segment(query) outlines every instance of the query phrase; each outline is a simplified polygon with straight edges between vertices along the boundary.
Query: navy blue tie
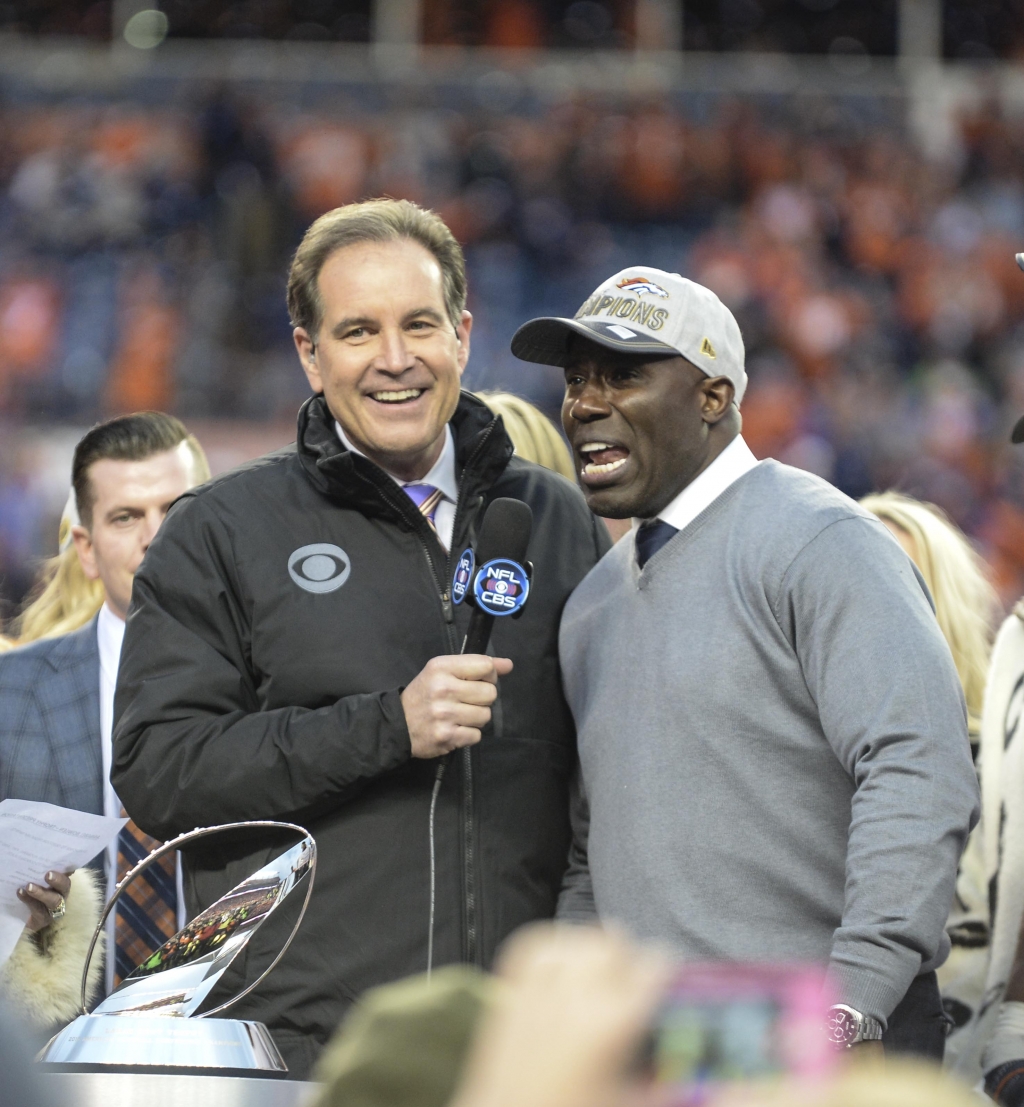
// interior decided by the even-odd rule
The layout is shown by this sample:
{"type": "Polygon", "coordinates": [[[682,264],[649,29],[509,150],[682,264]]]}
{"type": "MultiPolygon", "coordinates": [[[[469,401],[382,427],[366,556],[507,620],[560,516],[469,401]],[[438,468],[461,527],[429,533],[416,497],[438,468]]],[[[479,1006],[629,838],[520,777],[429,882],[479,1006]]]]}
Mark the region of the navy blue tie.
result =
{"type": "Polygon", "coordinates": [[[658,552],[674,535],[678,533],[678,529],[663,520],[657,519],[647,521],[639,527],[636,538],[636,553],[638,565],[642,569],[648,560],[658,552]]]}

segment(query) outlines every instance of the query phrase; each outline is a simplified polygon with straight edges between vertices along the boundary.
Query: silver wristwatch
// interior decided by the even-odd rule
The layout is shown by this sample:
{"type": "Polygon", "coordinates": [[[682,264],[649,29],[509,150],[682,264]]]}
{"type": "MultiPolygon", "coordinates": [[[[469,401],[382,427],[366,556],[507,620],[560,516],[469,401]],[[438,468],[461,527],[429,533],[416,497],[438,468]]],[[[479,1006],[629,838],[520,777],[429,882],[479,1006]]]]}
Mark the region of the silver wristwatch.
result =
{"type": "Polygon", "coordinates": [[[835,1004],[828,1008],[826,1025],[828,1040],[838,1048],[847,1048],[868,1041],[880,1041],[882,1037],[882,1026],[878,1020],[844,1004],[835,1004]]]}

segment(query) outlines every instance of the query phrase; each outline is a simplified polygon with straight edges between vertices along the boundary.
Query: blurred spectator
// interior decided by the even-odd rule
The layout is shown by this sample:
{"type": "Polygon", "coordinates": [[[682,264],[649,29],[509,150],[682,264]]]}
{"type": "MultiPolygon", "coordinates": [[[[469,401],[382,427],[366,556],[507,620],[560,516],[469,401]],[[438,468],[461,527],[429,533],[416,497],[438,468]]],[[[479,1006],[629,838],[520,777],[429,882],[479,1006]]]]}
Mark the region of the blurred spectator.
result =
{"type": "MultiPolygon", "coordinates": [[[[266,417],[293,410],[302,380],[277,370],[291,359],[290,332],[280,302],[286,258],[307,218],[350,199],[381,193],[408,196],[443,213],[465,244],[476,320],[467,388],[514,391],[551,414],[560,391],[557,373],[516,363],[507,352],[508,336],[531,315],[571,312],[603,273],[641,257],[712,286],[736,312],[747,342],[752,387],[745,403],[745,432],[755,452],[810,469],[855,497],[894,484],[937,504],[979,544],[1005,606],[1024,591],[1024,463],[1013,462],[1004,441],[1009,412],[1024,405],[1024,283],[1012,260],[1024,236],[1024,126],[984,95],[959,120],[962,161],[935,167],[910,144],[897,116],[868,97],[859,107],[824,96],[812,121],[791,101],[608,92],[585,100],[572,93],[537,97],[514,69],[493,69],[451,103],[439,85],[410,104],[370,83],[323,99],[310,81],[290,100],[248,89],[243,98],[229,82],[156,100],[133,93],[111,101],[32,101],[0,113],[6,151],[0,169],[0,409],[15,421],[88,420],[120,410],[175,404],[188,415],[266,417]]],[[[425,5],[424,24],[430,41],[614,45],[633,34],[626,4],[489,3],[475,8],[440,0],[425,5]]],[[[17,594],[27,581],[20,549],[2,555],[17,594]]],[[[685,31],[720,42],[709,12],[696,12],[685,31]]],[[[333,37],[343,18],[326,10],[313,21],[333,37]]],[[[287,35],[285,23],[256,23],[250,33],[287,35]]],[[[19,544],[38,554],[38,537],[23,529],[19,544]]],[[[237,32],[237,11],[220,30],[237,32]]]]}
{"type": "Polygon", "coordinates": [[[982,829],[984,853],[984,875],[991,903],[991,952],[984,984],[984,1000],[969,1030],[971,1034],[970,1049],[962,1051],[959,1069],[969,1080],[1015,1062],[992,1085],[1014,1085],[1004,1102],[1018,1104],[1024,1101],[1024,1081],[1012,1072],[1024,1068],[1024,946],[1021,938],[1024,910],[1024,781],[1023,744],[1019,737],[1024,687],[1024,603],[1018,602],[999,630],[993,650],[981,729],[982,829]]]}
{"type": "MultiPolygon", "coordinates": [[[[37,800],[118,817],[124,809],[109,783],[114,690],[134,574],[173,500],[209,474],[201,449],[179,421],[160,412],[143,412],[93,427],[77,445],[72,470],[75,519],[67,512],[74,547],[84,578],[99,581],[103,602],[94,618],[89,617],[94,595],[59,557],[29,622],[43,636],[60,622],[83,621],[78,629],[0,655],[0,760],[5,768],[0,797],[37,800]]],[[[48,872],[17,892],[32,915],[13,955],[0,970],[0,991],[30,1025],[51,1032],[78,1013],[85,957],[104,896],[134,863],[157,845],[129,821],[108,853],[72,876],[48,872]]],[[[131,902],[111,915],[106,944],[108,990],[178,929],[175,865],[157,869],[145,902],[131,902]]],[[[102,983],[102,958],[93,960],[86,992],[93,998],[102,983]]]]}
{"type": "Polygon", "coordinates": [[[493,998],[494,982],[478,968],[452,964],[427,975],[416,976],[369,991],[350,1012],[318,1061],[313,1079],[324,1087],[314,1107],[446,1107],[453,1095],[478,1023],[493,998]]]}
{"type": "Polygon", "coordinates": [[[58,538],[58,554],[45,562],[40,568],[30,601],[18,620],[18,644],[25,644],[38,639],[63,635],[81,627],[97,614],[103,601],[103,587],[99,580],[86,578],[73,543],[72,528],[80,524],[72,490],[60,519],[58,538]]]}
{"type": "MultiPolygon", "coordinates": [[[[477,394],[495,413],[501,415],[517,454],[527,460],[534,461],[564,476],[575,483],[576,474],[566,442],[551,420],[532,404],[513,393],[484,391],[477,394]]],[[[631,520],[604,519],[605,524],[614,542],[630,529],[631,520]]]]}
{"type": "Polygon", "coordinates": [[[514,393],[484,391],[476,394],[495,414],[500,415],[517,455],[528,461],[532,461],[560,474],[575,483],[576,475],[566,442],[554,425],[538,408],[514,393]]]}
{"type": "Polygon", "coordinates": [[[920,1063],[887,1061],[885,1065],[860,1064],[851,1066],[834,1078],[818,1085],[802,1086],[789,1081],[773,1082],[762,1088],[727,1090],[712,1100],[707,1107],[979,1107],[979,1096],[967,1086],[943,1073],[940,1069],[920,1063]]]}
{"type": "MultiPolygon", "coordinates": [[[[375,990],[361,1001],[326,1049],[316,1076],[324,1083],[314,1107],[540,1107],[614,1107],[667,1102],[664,1088],[652,1088],[636,1061],[669,978],[669,966],[659,956],[637,949],[617,934],[576,927],[537,926],[522,930],[509,941],[493,980],[470,968],[447,968],[436,974],[432,985],[420,976],[375,990]]],[[[742,1082],[702,1093],[700,1102],[712,1107],[968,1107],[978,1099],[965,1087],[924,1063],[892,1061],[882,1065],[856,1053],[833,1076],[808,1082],[776,1077],[761,1083],[742,1082]]]]}
{"type": "MultiPolygon", "coordinates": [[[[17,621],[18,633],[17,644],[23,645],[39,639],[57,637],[79,629],[96,616],[104,600],[104,591],[101,581],[86,576],[73,542],[72,529],[80,524],[73,489],[61,515],[58,536],[58,554],[44,563],[39,570],[28,604],[17,621]]],[[[212,477],[205,453],[195,437],[190,435],[185,441],[192,458],[192,471],[196,484],[204,483],[212,477]]]]}
{"type": "MultiPolygon", "coordinates": [[[[976,762],[986,678],[998,600],[985,575],[985,566],[960,531],[934,507],[893,491],[864,497],[860,504],[880,518],[918,567],[932,596],[937,620],[952,653],[967,704],[969,736],[976,762]]],[[[971,1035],[969,1026],[982,1004],[989,953],[990,911],[980,823],[971,833],[960,862],[954,900],[946,928],[952,946],[949,958],[937,971],[943,1006],[955,1026],[946,1043],[946,1064],[956,1069],[960,1051],[968,1047],[971,1035]]]]}
{"type": "Polygon", "coordinates": [[[522,928],[508,942],[496,965],[496,982],[476,969],[461,966],[442,969],[431,979],[416,977],[374,990],[359,1003],[325,1051],[316,1075],[325,1085],[315,1107],[444,1107],[513,1107],[591,1107],[598,1103],[610,1103],[639,1047],[669,977],[669,964],[659,955],[639,950],[614,930],[542,924],[522,928]]]}
{"type": "Polygon", "coordinates": [[[932,597],[938,622],[952,653],[963,688],[968,711],[968,732],[975,747],[979,739],[983,700],[993,633],[993,621],[998,609],[998,600],[987,578],[985,565],[961,532],[935,507],[899,493],[890,491],[861,498],[861,505],[881,519],[920,570],[932,597]]]}

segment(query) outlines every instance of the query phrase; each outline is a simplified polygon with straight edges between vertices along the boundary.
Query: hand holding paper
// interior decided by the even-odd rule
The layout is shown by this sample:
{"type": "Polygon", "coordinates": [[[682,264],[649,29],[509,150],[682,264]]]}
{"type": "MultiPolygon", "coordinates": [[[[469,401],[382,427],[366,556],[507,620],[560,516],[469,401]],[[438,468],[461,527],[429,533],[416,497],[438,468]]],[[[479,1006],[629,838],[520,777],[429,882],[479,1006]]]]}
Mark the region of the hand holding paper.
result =
{"type": "Polygon", "coordinates": [[[26,925],[30,931],[35,932],[45,928],[57,917],[54,912],[61,914],[61,906],[70,891],[70,878],[72,870],[63,873],[50,870],[44,875],[45,885],[32,882],[18,889],[17,896],[30,910],[31,916],[26,925]]]}
{"type": "Polygon", "coordinates": [[[50,871],[60,873],[83,866],[105,849],[127,820],[96,815],[34,801],[7,799],[0,802],[0,965],[8,959],[30,917],[30,908],[18,898],[17,890],[30,882],[40,885],[44,874],[50,871]]]}

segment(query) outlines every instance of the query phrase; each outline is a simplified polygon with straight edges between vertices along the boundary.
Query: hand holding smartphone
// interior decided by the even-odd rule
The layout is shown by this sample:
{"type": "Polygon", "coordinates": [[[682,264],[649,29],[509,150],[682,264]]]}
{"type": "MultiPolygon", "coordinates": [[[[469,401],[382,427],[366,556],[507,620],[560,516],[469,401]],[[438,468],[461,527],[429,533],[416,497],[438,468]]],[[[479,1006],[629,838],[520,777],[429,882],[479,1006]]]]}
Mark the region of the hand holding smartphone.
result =
{"type": "Polygon", "coordinates": [[[825,1037],[826,997],[822,970],[802,965],[730,964],[683,965],[678,971],[665,996],[654,1026],[651,1061],[654,1102],[667,1107],[693,1107],[706,1102],[723,1084],[779,1076],[818,1077],[832,1069],[838,1056],[825,1037]]]}

